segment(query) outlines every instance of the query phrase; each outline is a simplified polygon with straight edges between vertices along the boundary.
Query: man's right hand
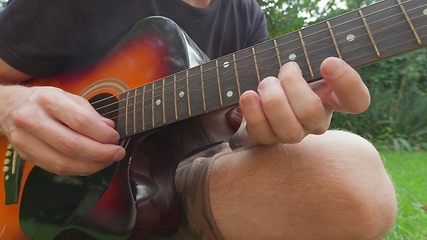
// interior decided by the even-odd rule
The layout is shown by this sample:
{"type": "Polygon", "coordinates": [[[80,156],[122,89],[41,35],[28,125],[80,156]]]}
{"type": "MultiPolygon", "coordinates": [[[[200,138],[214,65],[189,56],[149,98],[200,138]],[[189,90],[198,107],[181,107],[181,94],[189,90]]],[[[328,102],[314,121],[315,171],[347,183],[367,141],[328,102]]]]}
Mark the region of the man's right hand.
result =
{"type": "Polygon", "coordinates": [[[116,145],[120,136],[114,128],[114,122],[103,117],[94,110],[87,100],[79,96],[68,93],[58,88],[48,87],[0,86],[0,95],[2,99],[0,103],[0,132],[7,137],[14,148],[22,158],[48,171],[61,175],[87,175],[103,169],[114,162],[122,159],[125,155],[125,150],[120,146],[116,145]]]}

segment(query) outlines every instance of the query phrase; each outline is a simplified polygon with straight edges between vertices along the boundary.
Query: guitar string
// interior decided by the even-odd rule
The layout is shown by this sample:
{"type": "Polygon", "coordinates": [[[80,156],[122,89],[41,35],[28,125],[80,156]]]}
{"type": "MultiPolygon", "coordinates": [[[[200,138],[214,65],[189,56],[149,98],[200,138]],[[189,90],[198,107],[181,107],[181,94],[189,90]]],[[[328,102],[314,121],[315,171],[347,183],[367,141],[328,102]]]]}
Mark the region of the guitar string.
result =
{"type": "MultiPolygon", "coordinates": [[[[146,130],[150,130],[154,128],[155,127],[160,127],[158,126],[160,125],[156,124],[156,126],[152,125],[153,124],[157,123],[159,122],[148,122],[153,126],[146,127],[149,128],[146,130]]],[[[400,44],[393,45],[388,47],[387,49],[391,49],[397,46],[400,46],[406,44],[404,43],[398,43],[400,44]]],[[[127,113],[129,116],[129,113],[135,113],[133,112],[129,112],[127,113]]],[[[124,115],[125,114],[118,116],[116,117],[120,117],[124,115]]],[[[421,36],[423,37],[427,36],[427,35],[423,35],[425,36],[421,36]]],[[[150,113],[152,109],[150,107],[150,111],[150,113]]],[[[142,112],[145,110],[139,110],[142,112]]],[[[374,53],[376,52],[371,52],[371,54],[374,53]]],[[[186,117],[182,119],[188,118],[186,117]]],[[[135,121],[135,118],[131,118],[134,119],[135,121]]],[[[151,114],[150,117],[152,117],[151,114]]],[[[152,120],[152,118],[149,119],[152,120]]],[[[162,113],[157,113],[160,114],[162,113]]],[[[151,107],[153,106],[149,106],[151,107]]],[[[189,115],[188,117],[190,117],[189,115]]],[[[113,119],[115,119],[114,117],[113,119]]],[[[162,117],[161,119],[163,119],[162,117]]],[[[180,120],[179,118],[178,120],[180,120]]]]}
{"type": "MultiPolygon", "coordinates": [[[[361,55],[358,56],[358,57],[350,59],[346,59],[348,62],[352,60],[360,58],[369,54],[369,55],[376,52],[374,51],[371,52],[367,54],[361,55]]],[[[147,102],[149,106],[148,105],[145,109],[150,109],[155,106],[152,105],[152,98],[148,98],[149,102],[147,102]]],[[[384,48],[383,50],[391,49],[397,46],[401,46],[407,44],[405,43],[401,44],[397,44],[392,46],[387,47],[389,48],[384,48]]],[[[224,82],[225,82],[231,79],[233,81],[235,81],[235,78],[230,79],[223,81],[224,82]]],[[[152,96],[154,94],[154,90],[150,90],[152,96]]],[[[117,116],[113,119],[120,117],[124,115],[118,115],[120,116],[117,116]]],[[[412,33],[412,31],[408,31],[405,33],[412,33]]],[[[116,112],[120,110],[115,109],[114,112],[116,112]]],[[[127,114],[132,113],[133,113],[132,110],[131,112],[127,112],[127,114]]],[[[133,104],[137,104],[142,102],[137,102],[133,104]]],[[[396,36],[392,36],[394,37],[398,37],[398,35],[396,36]]],[[[164,94],[159,95],[162,96],[164,96],[164,94]]],[[[132,98],[135,98],[135,96],[132,96],[132,98]]],[[[420,37],[424,37],[426,36],[422,36],[420,37]]],[[[223,91],[221,94],[224,93],[223,91]]],[[[156,97],[155,95],[154,100],[156,97]]],[[[124,108],[120,109],[123,110],[123,109],[124,108]]],[[[140,111],[144,111],[144,109],[143,110],[140,111]]],[[[369,45],[364,45],[367,46],[369,45]]],[[[353,48],[352,51],[354,50],[353,48]]],[[[378,43],[380,43],[379,41],[378,43]]],[[[370,44],[369,46],[371,46],[370,44]]],[[[217,86],[216,84],[215,86],[217,86]]],[[[131,106],[133,106],[132,104],[131,106]]]]}
{"type": "MultiPolygon", "coordinates": [[[[362,26],[343,32],[334,36],[334,37],[338,37],[341,35],[349,33],[349,32],[359,28],[366,28],[366,25],[362,25],[362,26]]],[[[328,37],[315,42],[305,46],[306,48],[310,46],[318,43],[322,41],[328,39],[332,39],[332,37],[328,37]]],[[[286,54],[287,53],[291,53],[296,50],[298,49],[302,49],[304,47],[300,47],[298,48],[292,49],[286,52],[281,53],[281,56],[286,54]]],[[[154,92],[155,91],[160,89],[161,88],[166,87],[166,84],[165,86],[161,86],[157,88],[153,87],[150,91],[154,92]]],[[[318,49],[309,53],[311,54],[315,53],[315,52],[323,50],[325,48],[318,48],[318,49]]],[[[263,52],[269,51],[275,48],[271,48],[257,53],[255,54],[260,54],[263,52]]],[[[277,46],[279,47],[290,44],[290,42],[286,42],[286,43],[277,46]]],[[[388,18],[395,17],[403,14],[401,13],[394,15],[388,18]]],[[[183,81],[188,79],[186,78],[182,78],[184,79],[178,79],[177,82],[183,81]]],[[[399,22],[394,25],[405,23],[409,23],[406,21],[402,22],[399,22]]],[[[251,65],[245,65],[240,68],[244,68],[248,66],[253,66],[251,65]]],[[[303,69],[303,67],[307,67],[309,65],[300,65],[303,69]]],[[[126,101],[127,99],[125,98],[120,100],[118,101],[126,101]]],[[[172,76],[167,76],[167,77],[161,79],[159,80],[166,79],[172,76]]],[[[119,94],[115,96],[109,96],[114,98],[116,97],[121,94],[119,94]]],[[[154,96],[153,98],[157,98],[162,95],[162,94],[158,96],[154,96]]],[[[225,56],[218,59],[216,60],[219,60],[224,58],[227,56],[225,56]]],[[[189,69],[188,69],[181,72],[185,72],[191,70],[189,69]]],[[[147,84],[147,85],[151,84],[154,85],[154,82],[152,82],[147,84]]],[[[329,31],[329,29],[325,29],[327,30],[322,30],[321,32],[325,31],[329,31]]],[[[369,33],[361,35],[361,36],[365,36],[369,34],[369,33]]],[[[319,34],[319,32],[315,32],[317,33],[311,34],[312,35],[317,34],[319,34]]],[[[250,58],[254,56],[247,56],[249,57],[244,57],[246,58],[250,58]]],[[[275,58],[278,56],[273,56],[269,59],[273,58],[275,58]]],[[[196,76],[198,76],[202,74],[207,72],[203,72],[196,76]]],[[[104,101],[107,99],[102,99],[98,101],[104,101]]],[[[229,62],[229,64],[233,64],[235,62],[229,62]]],[[[216,69],[211,69],[208,71],[213,71],[216,69]]],[[[310,36],[311,35],[308,35],[304,37],[306,38],[310,36]]],[[[363,18],[361,18],[357,18],[356,20],[359,20],[363,18]]],[[[189,77],[193,77],[197,75],[191,75],[193,76],[189,76],[189,77]]],[[[175,84],[176,82],[173,82],[169,84],[175,84]]],[[[370,25],[377,23],[375,22],[369,24],[372,24],[370,25]]],[[[296,39],[298,40],[294,40],[294,41],[298,41],[301,39],[296,39]]],[[[240,61],[245,58],[241,58],[243,59],[239,59],[239,62],[240,61]]],[[[337,43],[339,43],[346,42],[344,41],[340,42],[337,43]]],[[[226,75],[227,72],[222,73],[226,75]]],[[[110,107],[106,105],[105,105],[104,107],[110,107]]],[[[352,20],[348,22],[355,21],[355,20],[352,20]]],[[[262,62],[262,61],[258,61],[257,63],[262,62]]],[[[302,56],[306,56],[304,53],[302,56]]],[[[173,75],[176,75],[180,73],[177,73],[173,75]]],[[[368,16],[370,15],[366,15],[365,18],[368,16]]],[[[264,62],[264,60],[269,60],[267,59],[263,59],[264,62]]],[[[128,91],[135,90],[133,89],[132,89],[128,91]]],[[[231,70],[229,73],[234,70],[231,70]]],[[[422,15],[419,17],[423,17],[422,15]]],[[[102,109],[103,107],[99,108],[102,109]]],[[[380,20],[381,21],[385,19],[380,20]]],[[[416,19],[411,19],[414,20],[416,19]]],[[[281,38],[280,36],[279,39],[281,38]]],[[[210,79],[205,79],[208,80],[210,79]]]]}
{"type": "MultiPolygon", "coordinates": [[[[382,10],[374,12],[370,14],[363,17],[356,18],[338,25],[333,28],[336,28],[343,25],[348,24],[354,21],[358,21],[371,15],[381,13],[388,9],[382,9],[382,10]]],[[[334,36],[336,38],[349,33],[358,29],[367,27],[367,25],[363,25],[343,32],[334,36]]],[[[377,21],[370,23],[371,26],[376,23],[390,18],[400,16],[405,14],[400,11],[399,13],[377,21]]],[[[317,41],[305,46],[306,48],[312,45],[314,45],[324,40],[333,39],[333,36],[328,37],[317,41]]],[[[329,31],[329,28],[321,31],[310,34],[303,37],[306,38],[324,32],[329,31]]],[[[281,56],[287,53],[292,54],[290,53],[294,52],[299,49],[303,49],[303,47],[298,47],[285,52],[281,53],[281,56]]],[[[159,79],[160,80],[189,71],[191,69],[187,69],[182,71],[166,77],[159,79]]],[[[301,39],[298,39],[276,46],[279,47],[288,45],[296,41],[301,41],[301,39]]],[[[270,48],[257,53],[258,55],[264,52],[269,51],[276,48],[270,48]]],[[[231,54],[218,58],[216,61],[223,59],[231,56],[231,54]]],[[[153,87],[150,91],[154,91],[164,87],[165,86],[161,86],[157,88],[153,87]]],[[[251,55],[238,60],[238,61],[242,61],[246,58],[253,58],[253,55],[251,55]]],[[[395,25],[407,23],[409,22],[405,19],[405,21],[396,23],[395,25]]],[[[182,78],[177,80],[177,82],[184,81],[189,78],[182,78]]],[[[315,52],[323,50],[325,48],[320,48],[310,53],[311,54],[315,52]]],[[[420,6],[416,8],[410,10],[414,11],[424,6],[420,6]]],[[[114,96],[110,96],[110,98],[117,98],[120,94],[114,96]]],[[[241,51],[251,49],[249,48],[241,50],[233,54],[236,54],[241,51]]],[[[240,67],[243,68],[253,65],[245,65],[240,67]]],[[[389,9],[398,6],[395,5],[388,8],[389,9]]],[[[128,99],[121,99],[118,101],[125,101],[128,99]]],[[[367,33],[360,36],[366,36],[370,33],[367,33]]],[[[301,67],[306,67],[309,65],[301,65],[301,67]]],[[[283,38],[284,36],[275,39],[277,40],[283,38]]],[[[147,85],[151,84],[154,85],[154,82],[152,82],[147,84],[147,85]]],[[[229,64],[235,64],[232,60],[229,64]]],[[[195,77],[197,75],[192,75],[188,77],[195,77]]],[[[102,99],[98,101],[104,101],[107,99],[102,99]]],[[[301,56],[306,57],[306,53],[301,56]]],[[[278,56],[273,56],[270,58],[275,58],[278,56]]],[[[215,69],[211,69],[208,71],[217,70],[215,69]]],[[[96,109],[99,110],[103,108],[103,107],[96,109]]],[[[159,96],[155,96],[152,98],[156,98],[159,96]]],[[[342,43],[347,41],[337,42],[342,43]]],[[[265,43],[260,43],[260,46],[265,43]]],[[[256,45],[252,47],[256,47],[259,45],[256,45]]],[[[423,18],[423,15],[419,16],[423,18]]],[[[268,60],[267,58],[262,60],[268,60]]],[[[170,84],[176,84],[174,82],[170,84]]],[[[108,107],[106,104],[104,107],[108,107]]],[[[215,68],[220,68],[219,66],[215,68]]],[[[132,89],[128,91],[135,90],[132,89]]],[[[406,11],[409,12],[411,11],[406,11]]],[[[260,62],[262,61],[257,61],[260,62]]],[[[195,68],[190,68],[193,69],[195,68]]],[[[228,72],[223,72],[226,73],[228,72]]],[[[98,102],[93,102],[96,103],[98,102]]]]}
{"type": "MultiPolygon", "coordinates": [[[[154,90],[155,92],[156,88],[152,88],[154,89],[148,90],[152,93],[151,95],[153,96],[145,100],[152,100],[157,98],[159,97],[154,95],[154,90]]],[[[346,59],[346,61],[350,61],[359,58],[361,58],[361,56],[366,56],[367,54],[363,55],[359,55],[358,57],[350,59],[346,59]]],[[[381,50],[386,50],[391,48],[394,47],[399,46],[399,43],[398,45],[394,45],[391,47],[389,47],[381,50]]],[[[412,33],[412,31],[411,31],[404,32],[407,33],[413,34],[412,33]]],[[[151,105],[149,105],[147,108],[154,107],[151,105]]],[[[162,93],[162,94],[158,96],[163,96],[166,95],[162,93]]],[[[351,51],[354,51],[356,49],[351,49],[351,51]]],[[[227,80],[226,78],[223,82],[226,82],[227,80]]],[[[137,96],[132,96],[132,98],[135,98],[137,96]]],[[[372,53],[367,53],[369,54],[374,53],[376,52],[370,52],[372,53]]],[[[236,78],[232,78],[233,82],[235,79],[236,78]]],[[[137,102],[133,104],[137,104],[140,102],[137,102]]],[[[392,37],[398,37],[399,35],[395,36],[392,37]]],[[[210,85],[213,86],[217,86],[216,84],[214,85],[210,85]]],[[[208,86],[204,88],[208,88],[210,86],[208,86]]],[[[370,45],[364,45],[367,46],[372,46],[370,45]]],[[[403,33],[401,33],[401,34],[405,34],[403,33]]],[[[247,73],[250,74],[252,73],[247,73]]],[[[422,37],[424,37],[423,35],[422,37]]],[[[387,40],[386,38],[385,40],[387,40]]],[[[380,43],[379,41],[378,43],[380,43]]],[[[229,80],[231,79],[227,79],[229,80]]],[[[178,88],[177,90],[179,90],[178,88]]]]}
{"type": "MultiPolygon", "coordinates": [[[[369,54],[373,53],[375,52],[370,52],[367,54],[363,55],[359,55],[358,58],[360,58],[369,54]]],[[[148,102],[152,101],[152,97],[151,97],[147,99],[148,100],[143,102],[148,102]]],[[[398,45],[394,45],[390,47],[387,49],[393,48],[397,46],[400,46],[398,45]]],[[[138,102],[133,103],[133,104],[137,104],[141,103],[141,104],[143,103],[136,101],[138,102]]],[[[353,59],[348,59],[348,61],[354,60],[355,58],[353,59]]],[[[234,81],[236,79],[234,78],[230,78],[234,81]]],[[[164,94],[159,95],[164,97],[165,94],[164,94]]],[[[131,96],[131,98],[135,98],[135,96],[131,96]]],[[[156,96],[153,97],[158,99],[160,98],[156,98],[158,97],[156,96]]],[[[225,82],[228,80],[226,78],[225,81],[222,82],[225,82]]],[[[146,108],[152,107],[152,106],[150,104],[150,106],[146,108]]],[[[153,91],[150,90],[152,92],[151,96],[152,94],[153,96],[153,91]]],[[[169,99],[174,99],[172,98],[166,98],[169,99]]],[[[388,50],[386,49],[388,48],[384,49],[382,50],[388,50]]],[[[214,86],[218,86],[216,85],[211,85],[214,86]]],[[[127,113],[131,113],[133,112],[129,112],[127,113]]],[[[410,33],[409,31],[408,33],[410,33]]],[[[222,93],[224,93],[223,91],[222,93]]],[[[134,105],[130,105],[132,106],[134,105]]]]}
{"type": "MultiPolygon", "coordinates": [[[[398,23],[394,25],[405,23],[405,22],[408,23],[408,21],[407,20],[398,23]]],[[[154,88],[149,91],[153,92],[157,89],[155,88],[154,88]]],[[[295,51],[295,49],[293,49],[287,52],[291,53],[293,51],[295,51]]],[[[420,6],[415,9],[416,10],[424,6],[420,6]]],[[[421,17],[426,17],[423,15],[421,15],[416,18],[421,17]]],[[[268,51],[275,48],[271,48],[264,51],[268,51]]],[[[401,13],[397,14],[395,16],[401,15],[403,14],[401,13]]],[[[265,60],[268,58],[258,61],[260,62],[265,60]]],[[[119,111],[121,109],[115,109],[115,111],[119,111]]],[[[353,31],[354,31],[354,29],[350,30],[346,32],[353,31]]],[[[367,26],[362,26],[358,28],[362,28],[367,26]]],[[[412,31],[408,31],[407,33],[412,33],[412,31]]],[[[327,31],[330,29],[325,29],[327,30],[323,30],[323,31],[327,31]]],[[[152,98],[156,98],[159,96],[155,96],[152,98]]],[[[126,99],[121,100],[119,101],[125,101],[126,99]]],[[[348,22],[355,21],[356,20],[352,20],[348,22]]],[[[370,23],[371,25],[376,22],[372,22],[374,23],[370,23]]],[[[411,9],[411,11],[414,11],[414,9],[411,9]]],[[[340,33],[341,35],[346,33],[340,33]]],[[[327,39],[332,38],[330,37],[328,38],[324,38],[327,39]]],[[[177,81],[180,81],[184,79],[181,79],[177,81]]],[[[132,96],[133,99],[136,96],[132,96]]],[[[289,42],[285,44],[285,45],[290,43],[289,42]]],[[[359,20],[363,18],[358,18],[359,20]]],[[[274,58],[278,56],[273,56],[274,58]]],[[[368,15],[364,16],[366,18],[367,16],[368,15]]],[[[320,50],[316,50],[316,51],[320,51],[321,49],[320,50]]],[[[256,53],[259,54],[260,54],[260,52],[256,53]]],[[[381,21],[384,20],[383,18],[381,21]]],[[[318,31],[317,33],[314,34],[318,34],[318,31]]],[[[163,86],[159,87],[162,88],[163,86]]],[[[102,101],[105,100],[104,98],[102,101]]],[[[391,17],[395,17],[393,16],[391,16],[391,17]]],[[[302,47],[298,48],[301,49],[301,48],[302,47]]],[[[283,53],[280,54],[283,55],[283,53]]],[[[234,77],[233,80],[235,80],[234,77]]],[[[101,107],[102,108],[106,106],[101,107]]],[[[381,11],[376,11],[379,12],[381,11]]],[[[414,20],[416,19],[411,19],[414,20]]],[[[391,26],[386,26],[389,27],[391,26]]],[[[306,35],[305,38],[307,37],[306,35]]],[[[397,36],[392,36],[395,37],[397,36]]],[[[369,45],[364,45],[367,46],[369,45]]],[[[353,48],[352,51],[354,50],[353,48]]],[[[349,61],[351,60],[346,60],[349,61]]],[[[300,66],[303,67],[305,66],[300,66]]],[[[212,70],[211,68],[210,71],[212,70]]],[[[118,103],[113,103],[116,104],[118,103]]],[[[148,106],[151,107],[153,106],[148,106]]],[[[378,29],[377,31],[379,31],[378,29]]],[[[366,33],[365,35],[367,35],[366,33]]],[[[336,36],[338,36],[337,34],[336,36]]],[[[318,40],[317,42],[319,42],[318,40]]],[[[231,62],[230,64],[232,64],[231,62]]],[[[207,87],[209,87],[208,85],[207,87]]],[[[148,98],[147,100],[149,100],[148,98]]],[[[108,114],[107,112],[106,114],[108,114]]]]}

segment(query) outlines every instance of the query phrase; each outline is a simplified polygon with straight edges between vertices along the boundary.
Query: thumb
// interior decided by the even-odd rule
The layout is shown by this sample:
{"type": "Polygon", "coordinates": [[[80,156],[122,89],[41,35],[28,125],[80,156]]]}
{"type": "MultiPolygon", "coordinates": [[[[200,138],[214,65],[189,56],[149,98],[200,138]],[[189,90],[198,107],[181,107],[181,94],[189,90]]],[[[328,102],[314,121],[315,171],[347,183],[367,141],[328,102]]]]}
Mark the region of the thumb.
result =
{"type": "Polygon", "coordinates": [[[370,95],[366,86],[363,82],[359,74],[351,67],[341,59],[331,57],[324,60],[320,67],[321,73],[327,86],[328,87],[318,90],[323,92],[319,94],[326,107],[336,111],[355,114],[360,113],[366,110],[370,103],[370,95]],[[326,93],[324,89],[329,89],[326,93]]]}

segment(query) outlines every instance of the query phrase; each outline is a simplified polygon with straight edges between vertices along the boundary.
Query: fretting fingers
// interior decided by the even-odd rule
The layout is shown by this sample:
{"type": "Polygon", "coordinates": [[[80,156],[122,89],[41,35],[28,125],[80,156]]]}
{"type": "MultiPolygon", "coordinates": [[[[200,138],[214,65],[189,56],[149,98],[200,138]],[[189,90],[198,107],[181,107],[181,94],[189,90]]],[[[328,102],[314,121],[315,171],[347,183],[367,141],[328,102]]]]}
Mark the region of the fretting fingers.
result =
{"type": "Polygon", "coordinates": [[[368,89],[357,72],[342,60],[337,58],[328,58],[321,64],[321,73],[330,89],[323,88],[324,92],[318,91],[318,93],[325,105],[327,107],[337,111],[348,113],[360,113],[366,110],[370,103],[370,97],[368,89]]]}
{"type": "Polygon", "coordinates": [[[278,140],[277,139],[270,125],[267,120],[262,107],[258,94],[253,91],[247,91],[241,96],[240,101],[240,106],[242,113],[245,117],[247,129],[248,133],[261,144],[271,144],[278,140]]]}

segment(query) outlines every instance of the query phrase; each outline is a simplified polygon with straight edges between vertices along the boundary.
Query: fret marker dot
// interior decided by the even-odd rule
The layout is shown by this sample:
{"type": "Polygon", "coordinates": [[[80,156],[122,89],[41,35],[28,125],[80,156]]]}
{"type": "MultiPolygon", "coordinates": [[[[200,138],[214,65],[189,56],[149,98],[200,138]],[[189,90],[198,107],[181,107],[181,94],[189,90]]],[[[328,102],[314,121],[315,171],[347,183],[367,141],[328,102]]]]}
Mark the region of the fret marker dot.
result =
{"type": "Polygon", "coordinates": [[[233,96],[233,92],[232,91],[228,91],[226,94],[228,98],[229,96],[229,98],[233,96]]]}
{"type": "Polygon", "coordinates": [[[5,181],[8,181],[9,179],[9,175],[5,175],[5,181]]]}
{"type": "Polygon", "coordinates": [[[289,56],[289,60],[294,61],[296,58],[297,57],[296,54],[290,54],[289,56]]]}
{"type": "Polygon", "coordinates": [[[179,92],[179,97],[181,97],[181,98],[185,96],[185,95],[184,91],[180,91],[182,92],[179,92]]]}
{"type": "Polygon", "coordinates": [[[159,106],[160,105],[162,101],[159,99],[156,101],[156,105],[159,106]]]}
{"type": "Polygon", "coordinates": [[[427,9],[424,9],[423,13],[426,17],[427,15],[427,9]]]}
{"type": "Polygon", "coordinates": [[[224,68],[228,68],[230,64],[228,63],[230,62],[224,62],[223,66],[224,68]]]}
{"type": "Polygon", "coordinates": [[[355,35],[351,34],[349,34],[348,36],[347,34],[346,40],[351,42],[355,40],[355,35]]]}

